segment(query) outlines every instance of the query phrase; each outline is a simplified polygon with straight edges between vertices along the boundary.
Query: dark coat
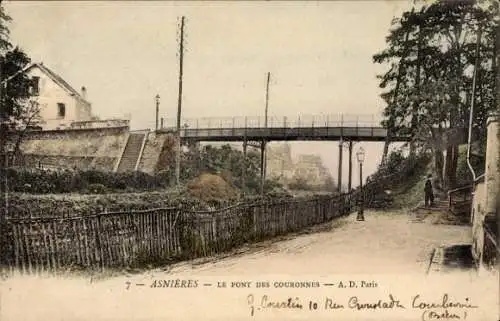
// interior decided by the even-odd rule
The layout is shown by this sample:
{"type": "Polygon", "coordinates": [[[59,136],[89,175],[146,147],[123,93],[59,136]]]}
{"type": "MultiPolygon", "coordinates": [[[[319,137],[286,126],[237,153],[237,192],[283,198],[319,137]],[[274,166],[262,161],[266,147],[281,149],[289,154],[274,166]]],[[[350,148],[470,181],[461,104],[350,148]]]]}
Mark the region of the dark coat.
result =
{"type": "Polygon", "coordinates": [[[424,191],[427,193],[431,193],[433,192],[432,183],[430,179],[427,179],[425,183],[425,186],[424,191]]]}

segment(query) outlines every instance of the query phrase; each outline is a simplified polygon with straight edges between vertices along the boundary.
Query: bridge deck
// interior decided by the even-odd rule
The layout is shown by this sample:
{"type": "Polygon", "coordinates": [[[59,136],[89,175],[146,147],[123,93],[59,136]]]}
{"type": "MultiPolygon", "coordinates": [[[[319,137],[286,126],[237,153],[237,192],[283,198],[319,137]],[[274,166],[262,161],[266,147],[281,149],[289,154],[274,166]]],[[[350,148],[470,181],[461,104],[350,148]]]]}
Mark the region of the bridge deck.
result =
{"type": "MultiPolygon", "coordinates": [[[[385,141],[388,131],[380,125],[380,119],[376,119],[374,115],[340,115],[299,115],[295,118],[283,117],[237,117],[217,118],[213,117],[205,118],[185,119],[181,120],[181,138],[186,140],[203,141],[241,141],[245,140],[288,141],[327,140],[334,141],[339,139],[358,141],[385,141]]],[[[159,132],[176,132],[176,119],[166,120],[165,126],[162,118],[162,127],[159,132]]],[[[391,141],[409,141],[411,137],[394,137],[391,141]]]]}
{"type": "MultiPolygon", "coordinates": [[[[387,134],[387,129],[380,127],[316,127],[310,128],[304,127],[286,128],[284,127],[280,128],[276,127],[268,128],[261,128],[185,128],[181,129],[181,138],[186,140],[203,141],[241,141],[245,140],[288,141],[320,141],[329,140],[334,141],[342,139],[356,141],[369,141],[376,142],[385,141],[387,134]]],[[[390,140],[404,142],[410,140],[410,137],[395,137],[390,140]]],[[[175,129],[162,129],[161,132],[175,132],[175,129]]]]}

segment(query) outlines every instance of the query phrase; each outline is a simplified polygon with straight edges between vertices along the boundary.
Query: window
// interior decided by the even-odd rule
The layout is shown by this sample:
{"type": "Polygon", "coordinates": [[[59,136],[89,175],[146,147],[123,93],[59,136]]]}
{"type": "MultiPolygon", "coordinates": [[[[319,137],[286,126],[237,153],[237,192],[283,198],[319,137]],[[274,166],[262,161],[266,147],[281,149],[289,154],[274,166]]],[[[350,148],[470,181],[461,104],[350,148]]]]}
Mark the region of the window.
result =
{"type": "Polygon", "coordinates": [[[59,103],[57,104],[58,108],[58,118],[65,118],[65,104],[61,103],[59,103]]]}
{"type": "Polygon", "coordinates": [[[30,86],[31,91],[31,95],[36,96],[40,95],[39,94],[40,88],[39,89],[40,78],[35,76],[31,78],[31,88],[30,86]]]}

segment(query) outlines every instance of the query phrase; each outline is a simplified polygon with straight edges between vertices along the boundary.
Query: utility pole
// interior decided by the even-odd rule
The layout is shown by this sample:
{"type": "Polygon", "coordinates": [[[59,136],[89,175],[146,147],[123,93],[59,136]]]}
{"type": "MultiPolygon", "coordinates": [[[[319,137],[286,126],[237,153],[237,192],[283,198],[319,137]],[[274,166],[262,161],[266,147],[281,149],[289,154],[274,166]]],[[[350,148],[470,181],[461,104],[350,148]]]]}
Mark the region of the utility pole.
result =
{"type": "Polygon", "coordinates": [[[182,92],[183,70],[183,64],[184,42],[184,24],[185,18],[183,15],[181,18],[180,33],[179,58],[179,83],[178,100],[177,123],[177,140],[176,163],[176,183],[177,187],[180,187],[180,171],[181,149],[181,140],[180,125],[181,121],[182,99],[182,92]]]}
{"type": "Polygon", "coordinates": [[[2,174],[0,178],[0,206],[2,210],[0,210],[0,225],[7,215],[8,207],[7,200],[8,202],[8,182],[7,171],[5,170],[8,166],[7,135],[8,134],[7,119],[8,119],[3,97],[5,87],[6,89],[7,81],[2,84],[3,76],[3,59],[0,63],[0,171],[2,171],[2,174]]]}
{"type": "MultiPolygon", "coordinates": [[[[261,195],[263,195],[264,185],[266,174],[267,155],[266,150],[266,141],[262,139],[261,146],[261,184],[260,189],[261,195]]],[[[266,90],[265,111],[265,127],[267,130],[268,124],[268,114],[269,94],[270,72],[268,72],[267,75],[266,90]]]]}
{"type": "Polygon", "coordinates": [[[155,131],[158,131],[159,129],[159,111],[160,97],[158,93],[155,97],[156,107],[156,116],[155,131]]]}
{"type": "Polygon", "coordinates": [[[348,180],[348,192],[350,192],[352,188],[352,155],[353,143],[351,139],[349,142],[349,165],[348,169],[349,173],[348,180]]]}
{"type": "MultiPolygon", "coordinates": [[[[7,166],[6,161],[4,165],[4,161],[5,159],[4,157],[6,146],[6,132],[4,132],[5,126],[4,127],[4,123],[6,120],[6,112],[4,108],[2,93],[3,95],[3,85],[2,81],[3,77],[3,61],[0,61],[0,158],[0,169],[5,169],[3,168],[7,166]]],[[[0,186],[0,190],[2,190],[1,188],[0,186]]]]}
{"type": "Polygon", "coordinates": [[[3,77],[3,60],[0,56],[1,61],[0,62],[0,169],[1,173],[0,178],[0,267],[6,263],[8,255],[7,253],[8,245],[7,247],[6,219],[8,212],[8,178],[6,169],[8,165],[6,145],[7,145],[7,125],[6,127],[7,116],[3,96],[4,90],[2,81],[3,77]]]}
{"type": "Polygon", "coordinates": [[[339,147],[338,166],[338,179],[337,177],[338,188],[337,188],[339,193],[342,193],[342,175],[343,155],[343,147],[344,143],[342,137],[340,137],[339,143],[339,147]]]}
{"type": "MultiPolygon", "coordinates": [[[[474,110],[475,104],[475,97],[476,91],[477,77],[480,60],[480,49],[482,33],[482,29],[480,26],[477,33],[477,39],[475,55],[475,60],[473,76],[472,90],[470,111],[469,118],[468,134],[467,153],[467,159],[466,157],[467,164],[472,175],[472,185],[473,187],[476,180],[476,173],[473,167],[470,159],[471,153],[472,136],[474,110]]],[[[474,208],[472,208],[470,215],[470,222],[473,223],[474,221],[474,208]]],[[[474,197],[475,191],[473,190],[471,197],[474,197]]]]}
{"type": "Polygon", "coordinates": [[[268,125],[268,110],[269,96],[269,92],[270,76],[270,72],[267,73],[266,91],[266,96],[265,113],[265,126],[267,129],[268,125]]]}

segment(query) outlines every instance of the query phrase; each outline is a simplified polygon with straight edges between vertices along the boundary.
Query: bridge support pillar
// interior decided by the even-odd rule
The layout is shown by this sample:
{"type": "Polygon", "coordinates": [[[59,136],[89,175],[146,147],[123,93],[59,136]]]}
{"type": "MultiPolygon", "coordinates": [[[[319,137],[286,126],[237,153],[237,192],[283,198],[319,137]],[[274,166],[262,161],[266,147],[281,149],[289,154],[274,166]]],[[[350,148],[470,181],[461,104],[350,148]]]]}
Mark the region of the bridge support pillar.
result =
{"type": "Polygon", "coordinates": [[[338,171],[338,178],[337,176],[338,184],[338,191],[341,192],[342,190],[342,175],[343,149],[343,144],[342,137],[339,142],[339,152],[338,171]]]}
{"type": "Polygon", "coordinates": [[[263,140],[261,143],[261,166],[260,170],[261,174],[261,177],[260,192],[262,196],[264,192],[264,185],[266,173],[266,141],[263,140]]]}
{"type": "Polygon", "coordinates": [[[352,156],[353,142],[351,141],[349,141],[349,159],[348,176],[348,191],[351,191],[352,187],[352,156]]]}
{"type": "Polygon", "coordinates": [[[246,192],[246,177],[247,159],[247,143],[246,138],[243,143],[243,157],[242,176],[242,184],[241,182],[242,187],[242,191],[245,196],[246,192]]]}

